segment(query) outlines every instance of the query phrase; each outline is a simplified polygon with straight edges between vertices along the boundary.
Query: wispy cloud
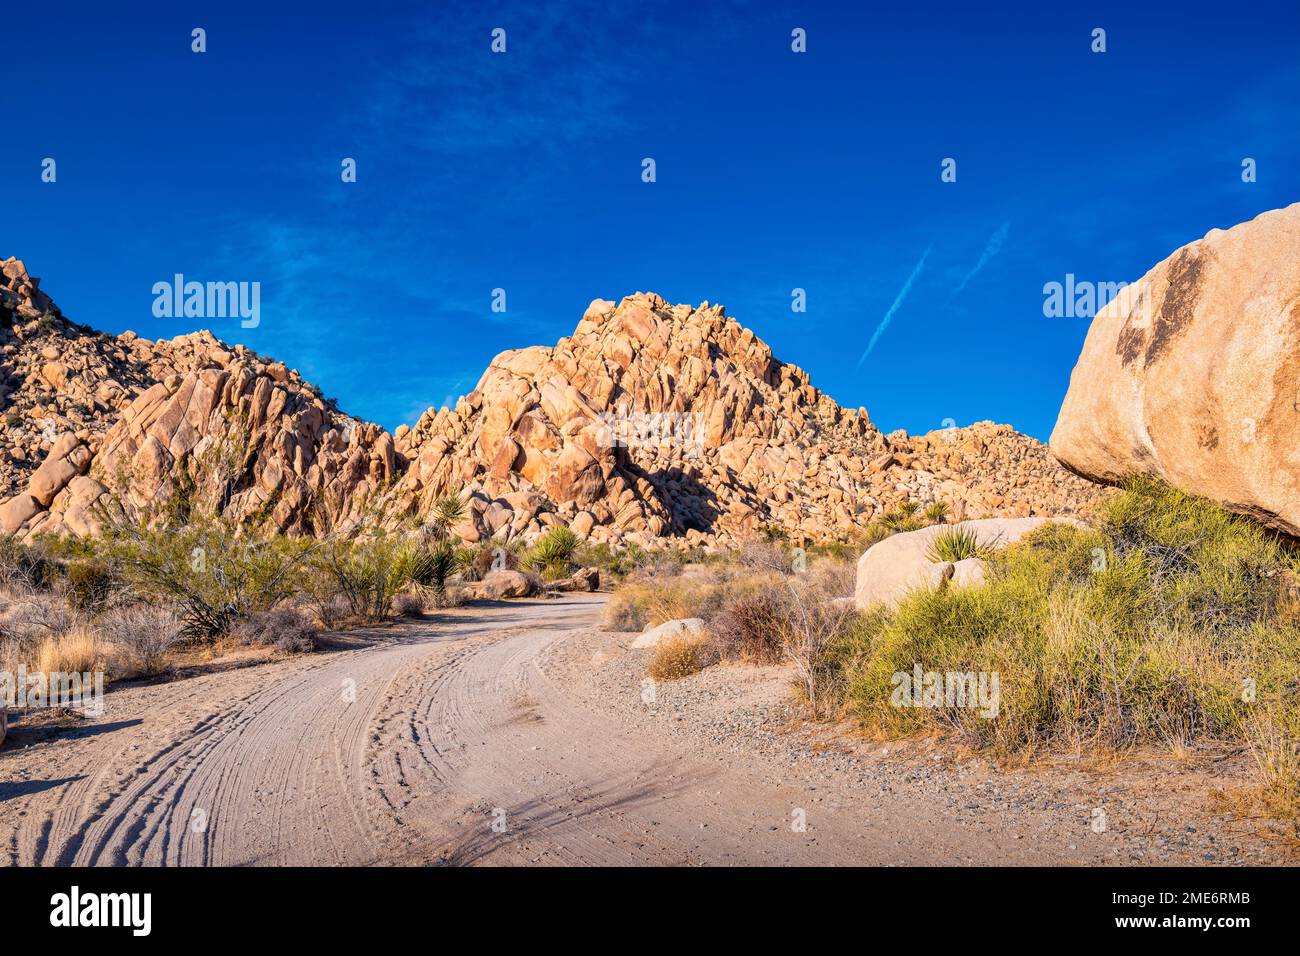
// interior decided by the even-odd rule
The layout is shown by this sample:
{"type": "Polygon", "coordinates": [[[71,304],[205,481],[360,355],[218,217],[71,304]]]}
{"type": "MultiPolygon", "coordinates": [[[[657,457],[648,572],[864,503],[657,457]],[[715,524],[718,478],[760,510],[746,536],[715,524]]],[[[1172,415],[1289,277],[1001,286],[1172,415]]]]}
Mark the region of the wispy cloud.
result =
{"type": "Polygon", "coordinates": [[[1009,230],[1010,222],[1004,222],[990,237],[978,261],[965,275],[949,296],[949,301],[962,291],[973,277],[981,271],[1001,250],[1009,230]]]}
{"type": "Polygon", "coordinates": [[[862,364],[874,348],[878,340],[889,325],[894,315],[905,299],[916,279],[922,270],[925,262],[933,247],[932,242],[923,253],[874,332],[865,350],[860,357],[857,367],[861,368],[862,364]]]}

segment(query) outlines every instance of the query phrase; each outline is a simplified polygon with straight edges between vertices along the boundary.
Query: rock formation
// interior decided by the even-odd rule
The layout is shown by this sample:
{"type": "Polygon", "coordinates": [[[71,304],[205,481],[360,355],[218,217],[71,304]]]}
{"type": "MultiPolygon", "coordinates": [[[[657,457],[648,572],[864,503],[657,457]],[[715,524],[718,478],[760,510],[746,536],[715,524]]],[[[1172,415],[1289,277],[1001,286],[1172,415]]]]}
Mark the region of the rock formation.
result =
{"type": "Polygon", "coordinates": [[[397,429],[397,450],[411,462],[396,491],[400,509],[418,516],[442,495],[469,488],[472,516],[461,530],[465,537],[533,535],[558,521],[597,541],[646,543],[663,535],[687,543],[734,539],[771,525],[797,538],[843,537],[901,501],[943,499],[962,517],[1087,511],[1095,492],[1051,462],[1041,444],[1006,427],[985,423],[918,436],[883,434],[870,423],[865,409],[846,410],[812,386],[805,371],[775,359],[767,345],[716,306],[669,305],[656,294],[636,294],[618,304],[596,299],[572,334],[552,348],[533,347],[500,354],[474,389],[451,409],[429,410],[412,429],[397,429]]]}
{"type": "Polygon", "coordinates": [[[179,495],[259,530],[313,535],[365,519],[392,525],[419,522],[444,495],[460,494],[469,506],[455,533],[463,541],[532,539],[559,523],[596,542],[722,545],[771,526],[798,540],[842,539],[900,501],[944,500],[959,518],[1087,512],[1097,492],[1053,462],[1039,442],[990,422],[918,436],[879,432],[862,409],[846,410],[812,386],[805,371],[775,359],[767,345],[716,306],[671,306],[652,293],[592,303],[573,334],[555,345],[508,351],[494,358],[475,389],[449,409],[433,410],[393,434],[342,414],[286,366],[199,332],[166,342],[99,334],[65,320],[18,260],[4,262],[3,406],[9,425],[0,448],[0,532],[28,536],[48,533],[95,534],[105,513],[144,518],[179,495]]]}
{"type": "Polygon", "coordinates": [[[1051,450],[1066,467],[1094,481],[1112,483],[1134,476],[1152,476],[1192,494],[1207,497],[1289,535],[1300,536],[1300,203],[1225,230],[1215,230],[1172,254],[1104,308],[1092,323],[1051,438],[1051,450]]]}

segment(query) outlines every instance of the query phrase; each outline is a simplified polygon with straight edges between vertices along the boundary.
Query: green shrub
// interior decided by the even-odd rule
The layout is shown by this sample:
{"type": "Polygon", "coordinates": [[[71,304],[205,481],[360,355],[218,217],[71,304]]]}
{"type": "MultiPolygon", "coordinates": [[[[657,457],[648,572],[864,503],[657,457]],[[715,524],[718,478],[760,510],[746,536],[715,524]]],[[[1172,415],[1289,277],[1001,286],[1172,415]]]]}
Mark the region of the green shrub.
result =
{"type": "Polygon", "coordinates": [[[421,544],[412,549],[410,557],[409,579],[418,589],[429,592],[437,599],[445,594],[447,579],[457,570],[458,556],[456,548],[444,538],[431,545],[421,544]]]}
{"type": "Polygon", "coordinates": [[[126,582],[141,595],[162,598],[175,603],[188,638],[210,638],[227,632],[236,621],[255,612],[268,610],[291,594],[295,585],[294,576],[311,548],[306,542],[284,538],[249,540],[236,537],[222,520],[202,520],[185,526],[142,529],[121,524],[112,530],[111,546],[126,582]]]}
{"type": "Polygon", "coordinates": [[[432,566],[431,549],[426,545],[396,534],[381,533],[361,540],[329,540],[316,550],[311,559],[312,566],[331,581],[355,617],[369,621],[383,620],[390,615],[394,597],[414,582],[418,574],[431,581],[437,573],[432,566]]]}
{"type": "Polygon", "coordinates": [[[920,506],[917,502],[909,501],[902,502],[880,516],[878,520],[879,524],[890,533],[904,532],[918,529],[923,526],[923,521],[916,516],[920,506]]]}
{"type": "Polygon", "coordinates": [[[106,604],[119,583],[117,571],[107,563],[95,558],[76,560],[69,562],[65,569],[65,580],[68,599],[73,606],[82,611],[98,610],[106,604]]]}
{"type": "MultiPolygon", "coordinates": [[[[1245,687],[1289,716],[1300,714],[1300,629],[1284,598],[1285,573],[1294,563],[1286,547],[1252,522],[1170,489],[1142,482],[1130,486],[1101,506],[1097,530],[1056,523],[1042,526],[1016,544],[988,556],[987,582],[981,587],[914,592],[892,610],[876,610],[859,618],[851,634],[825,651],[823,664],[843,672],[844,709],[874,733],[892,737],[930,728],[957,729],[975,743],[1020,752],[1046,745],[1100,744],[1115,748],[1207,738],[1247,740],[1260,705],[1246,700],[1245,687]],[[897,707],[890,700],[896,681],[919,665],[928,673],[998,674],[1000,698],[995,717],[984,717],[971,707],[897,707]]],[[[1300,717],[1271,718],[1270,727],[1300,725],[1300,717]]],[[[1280,780],[1288,773],[1275,747],[1272,763],[1280,780]]]]}

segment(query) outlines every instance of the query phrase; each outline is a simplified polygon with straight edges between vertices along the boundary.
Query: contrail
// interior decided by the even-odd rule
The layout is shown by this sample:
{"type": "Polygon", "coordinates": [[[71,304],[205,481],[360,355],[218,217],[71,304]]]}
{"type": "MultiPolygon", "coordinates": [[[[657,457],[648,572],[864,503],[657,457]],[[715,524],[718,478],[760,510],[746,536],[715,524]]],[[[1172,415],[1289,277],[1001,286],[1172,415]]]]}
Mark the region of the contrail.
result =
{"type": "Polygon", "coordinates": [[[932,242],[923,253],[913,270],[874,332],[865,351],[860,358],[856,367],[860,368],[866,358],[871,352],[880,336],[889,325],[894,314],[901,305],[922,268],[933,246],[932,242]]]}
{"type": "Polygon", "coordinates": [[[963,290],[969,281],[995,256],[999,253],[1009,230],[1009,222],[1004,222],[990,237],[981,256],[975,265],[963,278],[949,296],[949,301],[963,290]]]}

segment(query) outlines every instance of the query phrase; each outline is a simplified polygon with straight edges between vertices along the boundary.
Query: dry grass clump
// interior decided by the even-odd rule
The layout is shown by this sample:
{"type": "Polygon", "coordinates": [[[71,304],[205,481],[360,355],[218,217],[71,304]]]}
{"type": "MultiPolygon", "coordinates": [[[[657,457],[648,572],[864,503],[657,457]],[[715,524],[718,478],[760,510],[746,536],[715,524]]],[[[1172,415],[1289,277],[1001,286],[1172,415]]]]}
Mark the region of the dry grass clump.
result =
{"type": "Polygon", "coordinates": [[[669,681],[687,677],[702,670],[716,659],[716,655],[712,652],[709,639],[705,636],[697,634],[679,634],[665,637],[656,647],[647,668],[647,675],[658,681],[669,681]]]}
{"type": "Polygon", "coordinates": [[[1294,820],[1300,816],[1300,714],[1297,707],[1275,706],[1255,710],[1246,721],[1245,733],[1260,779],[1259,798],[1267,813],[1294,820]]]}
{"type": "Polygon", "coordinates": [[[85,673],[105,670],[108,649],[98,635],[91,632],[83,626],[77,627],[47,639],[40,644],[36,656],[36,669],[48,675],[57,672],[68,673],[85,673]]]}

